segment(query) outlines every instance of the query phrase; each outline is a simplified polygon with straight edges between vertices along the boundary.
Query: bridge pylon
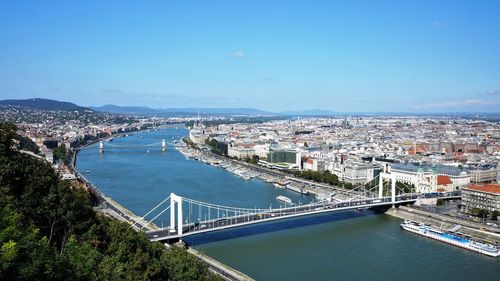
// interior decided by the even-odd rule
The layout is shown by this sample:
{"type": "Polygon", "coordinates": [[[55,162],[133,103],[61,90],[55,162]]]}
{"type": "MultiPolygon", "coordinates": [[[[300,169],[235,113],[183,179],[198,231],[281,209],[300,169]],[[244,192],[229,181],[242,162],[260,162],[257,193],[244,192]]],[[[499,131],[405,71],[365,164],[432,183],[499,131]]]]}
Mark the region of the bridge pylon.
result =
{"type": "Polygon", "coordinates": [[[393,209],[395,206],[396,198],[395,200],[396,192],[396,180],[394,175],[391,175],[391,202],[393,203],[392,205],[393,209]]]}
{"type": "Polygon", "coordinates": [[[382,198],[383,197],[383,193],[384,179],[390,179],[391,183],[391,202],[393,203],[393,207],[396,201],[396,179],[394,175],[393,174],[385,173],[380,173],[379,176],[379,181],[378,198],[382,198]]]}
{"type": "Polygon", "coordinates": [[[378,193],[378,197],[379,199],[383,197],[383,178],[382,174],[379,174],[379,184],[378,189],[379,187],[378,193]]]}
{"type": "Polygon", "coordinates": [[[176,232],[175,227],[176,229],[176,220],[175,216],[176,212],[176,205],[177,207],[177,234],[182,237],[183,231],[183,220],[182,201],[182,197],[178,196],[173,193],[171,193],[170,198],[170,232],[172,233],[176,232]]]}

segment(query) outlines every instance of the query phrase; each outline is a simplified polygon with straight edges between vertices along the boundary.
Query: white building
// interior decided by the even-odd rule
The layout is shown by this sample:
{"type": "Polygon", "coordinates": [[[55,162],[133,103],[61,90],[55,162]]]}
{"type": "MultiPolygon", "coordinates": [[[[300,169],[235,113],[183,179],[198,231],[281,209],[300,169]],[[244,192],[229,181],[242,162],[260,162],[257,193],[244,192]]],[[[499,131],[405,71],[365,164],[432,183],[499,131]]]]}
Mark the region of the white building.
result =
{"type": "Polygon", "coordinates": [[[248,157],[253,157],[251,156],[255,155],[255,151],[253,147],[245,147],[235,146],[231,147],[232,146],[228,147],[228,156],[231,157],[236,157],[239,159],[244,159],[248,157]]]}
{"type": "MultiPolygon", "coordinates": [[[[451,184],[447,184],[447,191],[458,190],[466,186],[470,183],[470,175],[465,171],[463,171],[456,167],[443,165],[437,165],[433,166],[428,164],[424,165],[410,164],[391,164],[390,174],[395,175],[397,181],[415,185],[417,189],[420,184],[422,189],[429,189],[424,186],[424,179],[427,181],[433,182],[433,169],[434,167],[436,176],[446,176],[451,180],[451,184]]],[[[430,188],[431,190],[439,188],[437,186],[430,188]]],[[[442,183],[446,182],[444,178],[442,178],[442,183]]],[[[438,184],[436,179],[436,185],[438,184]]]]}
{"type": "Polygon", "coordinates": [[[203,132],[205,131],[198,129],[193,129],[189,131],[189,138],[193,143],[198,144],[204,144],[207,139],[208,139],[208,135],[203,132]]]}

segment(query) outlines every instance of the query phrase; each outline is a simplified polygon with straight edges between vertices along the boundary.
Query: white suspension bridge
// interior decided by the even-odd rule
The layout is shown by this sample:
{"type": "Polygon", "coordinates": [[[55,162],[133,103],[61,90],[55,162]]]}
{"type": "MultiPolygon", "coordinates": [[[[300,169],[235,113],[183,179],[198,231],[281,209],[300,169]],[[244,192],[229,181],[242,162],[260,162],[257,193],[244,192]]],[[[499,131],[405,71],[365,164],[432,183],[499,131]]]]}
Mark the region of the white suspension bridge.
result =
{"type": "Polygon", "coordinates": [[[411,187],[401,182],[397,186],[395,176],[387,173],[381,173],[371,181],[344,192],[337,189],[337,194],[342,193],[343,201],[334,197],[302,205],[289,204],[285,207],[273,208],[243,208],[209,203],[179,196],[172,193],[138,220],[133,223],[132,227],[142,229],[151,225],[163,215],[169,217],[169,225],[166,227],[146,229],[146,236],[152,241],[174,241],[192,235],[255,224],[284,219],[331,212],[391,205],[411,203],[420,198],[440,198],[451,199],[460,198],[459,191],[444,194],[438,193],[415,193],[411,187]]]}

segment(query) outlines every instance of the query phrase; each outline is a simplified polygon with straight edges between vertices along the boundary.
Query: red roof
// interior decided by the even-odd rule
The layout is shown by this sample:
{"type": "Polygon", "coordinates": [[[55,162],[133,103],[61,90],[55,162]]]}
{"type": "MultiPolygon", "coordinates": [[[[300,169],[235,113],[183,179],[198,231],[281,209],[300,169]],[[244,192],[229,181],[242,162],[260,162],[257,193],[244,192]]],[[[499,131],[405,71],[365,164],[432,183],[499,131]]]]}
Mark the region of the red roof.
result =
{"type": "Polygon", "coordinates": [[[466,188],[469,189],[483,192],[496,193],[500,194],[500,184],[483,184],[481,185],[470,185],[466,188]]]}
{"type": "Polygon", "coordinates": [[[437,178],[437,185],[445,185],[452,184],[452,183],[451,179],[447,176],[443,175],[439,175],[437,178]]]}

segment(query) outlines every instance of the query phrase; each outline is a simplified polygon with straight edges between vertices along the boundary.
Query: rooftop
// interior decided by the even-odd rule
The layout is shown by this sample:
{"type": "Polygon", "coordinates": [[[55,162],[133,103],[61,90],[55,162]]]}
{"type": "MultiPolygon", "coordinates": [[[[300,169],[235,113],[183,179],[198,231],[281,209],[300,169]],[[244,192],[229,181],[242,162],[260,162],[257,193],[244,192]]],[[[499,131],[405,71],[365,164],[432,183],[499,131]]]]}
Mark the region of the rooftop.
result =
{"type": "Polygon", "coordinates": [[[500,184],[484,184],[480,185],[470,185],[465,189],[468,189],[476,191],[492,193],[500,194],[500,184]]]}
{"type": "MultiPolygon", "coordinates": [[[[431,171],[433,166],[430,164],[423,164],[421,165],[409,163],[411,164],[396,163],[398,164],[393,164],[391,165],[391,169],[396,170],[401,170],[411,172],[417,172],[419,168],[421,168],[425,171],[431,171]]],[[[442,174],[453,175],[457,176],[466,170],[462,170],[457,167],[444,165],[440,164],[436,164],[435,167],[437,171],[437,173],[442,174]]]]}

